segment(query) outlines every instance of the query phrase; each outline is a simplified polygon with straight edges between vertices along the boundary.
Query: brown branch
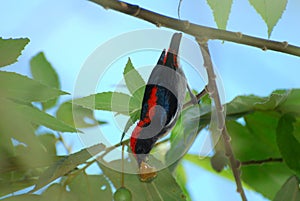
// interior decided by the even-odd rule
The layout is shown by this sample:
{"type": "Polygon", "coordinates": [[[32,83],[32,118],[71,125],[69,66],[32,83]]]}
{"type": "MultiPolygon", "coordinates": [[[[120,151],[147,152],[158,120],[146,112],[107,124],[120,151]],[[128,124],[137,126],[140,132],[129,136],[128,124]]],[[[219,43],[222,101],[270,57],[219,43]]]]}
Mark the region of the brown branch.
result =
{"type": "Polygon", "coordinates": [[[147,10],[136,5],[133,5],[125,2],[114,0],[89,0],[100,5],[106,9],[112,9],[147,21],[159,27],[162,26],[183,32],[189,34],[198,38],[213,39],[218,39],[224,41],[228,41],[236,43],[241,44],[247,45],[259,48],[263,50],[272,50],[289,54],[297,56],[300,56],[300,47],[288,44],[288,42],[284,41],[281,42],[277,41],[269,40],[242,34],[241,32],[235,32],[217,29],[199,25],[191,23],[188,21],[180,20],[163,15],[147,10]]]}
{"type": "Polygon", "coordinates": [[[281,158],[267,158],[269,159],[256,160],[252,160],[241,162],[241,166],[256,165],[261,165],[266,163],[279,162],[283,162],[283,159],[281,158]]]}
{"type": "MultiPolygon", "coordinates": [[[[207,94],[206,87],[205,86],[205,90],[204,88],[200,93],[199,92],[196,96],[197,101],[198,101],[204,96],[207,94]]],[[[187,102],[183,105],[183,109],[184,109],[194,104],[193,101],[194,100],[191,100],[187,102]]]]}
{"type": "Polygon", "coordinates": [[[236,182],[237,188],[237,192],[239,192],[243,201],[247,200],[242,184],[240,176],[239,162],[235,159],[233,151],[231,146],[230,141],[231,140],[226,127],[225,122],[224,107],[222,106],[217,86],[215,79],[216,79],[209,51],[208,46],[205,40],[203,44],[203,40],[197,40],[198,44],[199,44],[204,61],[204,66],[206,69],[208,76],[208,82],[207,89],[208,93],[215,103],[218,129],[221,131],[224,143],[226,156],[229,158],[230,163],[233,174],[236,182]]]}
{"type": "Polygon", "coordinates": [[[128,139],[129,140],[125,140],[121,142],[106,148],[104,153],[102,154],[101,154],[100,158],[102,158],[102,159],[110,152],[118,147],[123,145],[124,144],[128,144],[130,140],[128,139]]]}
{"type": "Polygon", "coordinates": [[[119,147],[120,146],[122,146],[122,159],[124,158],[123,151],[124,153],[124,148],[125,144],[128,144],[129,140],[125,140],[121,142],[106,148],[105,151],[95,158],[91,160],[86,162],[84,167],[79,170],[82,171],[86,169],[90,166],[95,162],[99,160],[100,159],[102,159],[109,153],[113,150],[119,147]]]}

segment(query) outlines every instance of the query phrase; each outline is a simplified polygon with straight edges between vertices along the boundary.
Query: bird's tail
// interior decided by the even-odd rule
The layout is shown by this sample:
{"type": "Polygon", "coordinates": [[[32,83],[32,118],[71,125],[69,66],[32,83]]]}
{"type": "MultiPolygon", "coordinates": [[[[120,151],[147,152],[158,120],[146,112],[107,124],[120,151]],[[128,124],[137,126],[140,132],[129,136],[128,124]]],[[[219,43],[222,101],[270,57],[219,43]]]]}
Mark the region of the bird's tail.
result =
{"type": "Polygon", "coordinates": [[[182,33],[174,33],[171,40],[169,48],[169,52],[174,53],[172,54],[178,55],[178,52],[182,36],[182,33]]]}

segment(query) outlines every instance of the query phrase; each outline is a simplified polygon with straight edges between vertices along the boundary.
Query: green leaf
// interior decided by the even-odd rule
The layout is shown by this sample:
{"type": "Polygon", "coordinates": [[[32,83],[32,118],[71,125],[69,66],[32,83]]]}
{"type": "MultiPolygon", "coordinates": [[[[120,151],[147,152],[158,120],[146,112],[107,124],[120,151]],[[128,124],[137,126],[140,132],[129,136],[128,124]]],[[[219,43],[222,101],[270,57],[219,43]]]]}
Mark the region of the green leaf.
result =
{"type": "MultiPolygon", "coordinates": [[[[140,118],[142,103],[144,95],[145,88],[145,83],[141,83],[140,81],[140,84],[144,84],[142,87],[138,86],[141,88],[136,88],[135,91],[131,92],[132,93],[132,97],[130,98],[129,105],[129,114],[130,118],[128,120],[126,124],[123,132],[121,137],[121,141],[122,141],[129,128],[140,118]]],[[[135,73],[135,69],[131,70],[129,74],[126,74],[126,76],[131,76],[132,72],[134,72],[135,76],[139,77],[140,76],[137,71],[135,73]]],[[[127,67],[126,65],[125,72],[127,67]]],[[[131,78],[129,79],[133,79],[135,78],[131,78]]],[[[130,80],[127,81],[130,82],[130,80]]],[[[127,70],[128,72],[128,69],[127,70]]]]}
{"type": "Polygon", "coordinates": [[[40,195],[24,194],[22,195],[17,195],[11,196],[7,198],[3,199],[3,201],[41,201],[41,197],[40,195]]]}
{"type": "MultiPolygon", "coordinates": [[[[34,145],[36,144],[36,140],[34,132],[34,129],[32,125],[32,122],[28,119],[27,114],[20,110],[21,104],[18,104],[14,102],[0,97],[0,112],[1,116],[0,127],[0,131],[3,141],[9,144],[11,143],[11,138],[13,138],[19,141],[24,143],[28,146],[34,145]]],[[[11,147],[5,146],[5,149],[9,152],[13,153],[14,151],[10,149],[11,147]]]]}
{"type": "MultiPolygon", "coordinates": [[[[231,102],[226,104],[225,109],[226,107],[226,114],[231,118],[238,118],[253,112],[257,110],[273,110],[277,109],[283,105],[288,98],[290,96],[291,92],[290,90],[277,90],[273,92],[272,92],[270,96],[266,97],[260,97],[252,95],[246,96],[238,96],[231,101],[231,102]]],[[[298,94],[300,94],[298,90],[294,92],[298,94]]]]}
{"type": "MultiPolygon", "coordinates": [[[[24,178],[24,176],[27,176],[25,171],[20,173],[23,175],[17,176],[16,177],[17,173],[14,173],[15,174],[13,177],[13,173],[5,174],[2,174],[0,178],[0,195],[1,197],[12,193],[34,185],[35,180],[33,179],[35,178],[24,178]],[[10,175],[10,178],[5,178],[5,179],[2,177],[9,175],[10,175]]],[[[20,200],[19,197],[17,197],[14,199],[23,201],[20,197],[20,200]]],[[[15,200],[12,198],[8,199],[6,200],[15,200]]],[[[29,198],[28,200],[30,200],[29,198]]]]}
{"type": "MultiPolygon", "coordinates": [[[[125,81],[126,85],[128,89],[132,95],[140,88],[145,86],[145,83],[143,79],[136,69],[134,67],[129,57],[128,60],[128,61],[124,70],[123,74],[125,81]]],[[[136,95],[143,98],[143,91],[141,92],[140,90],[140,93],[136,95]]]]}
{"type": "MultiPolygon", "coordinates": [[[[22,105],[9,100],[0,98],[1,103],[0,106],[1,119],[0,124],[0,134],[1,144],[5,142],[5,146],[1,146],[0,177],[0,196],[14,192],[33,185],[39,173],[38,168],[44,167],[49,165],[56,159],[55,155],[50,154],[45,146],[41,141],[40,135],[38,138],[34,133],[34,130],[32,126],[32,122],[30,118],[32,114],[31,112],[27,110],[23,111],[23,106],[31,107],[26,105],[22,105]],[[12,146],[12,139],[14,139],[14,146],[12,146]]],[[[55,149],[53,142],[53,149],[55,149]]]]}
{"type": "MultiPolygon", "coordinates": [[[[184,156],[184,155],[189,149],[193,143],[200,130],[203,128],[200,124],[200,112],[199,107],[200,106],[196,105],[192,107],[190,107],[182,112],[175,126],[172,131],[170,139],[171,144],[171,148],[168,151],[166,155],[166,163],[168,164],[172,164],[179,159],[184,156]]],[[[175,166],[174,165],[171,169],[175,168],[175,166]]]]}
{"type": "MultiPolygon", "coordinates": [[[[242,160],[261,159],[273,157],[280,157],[280,153],[276,144],[276,128],[279,116],[276,112],[256,112],[243,117],[246,123],[245,130],[245,135],[238,138],[244,141],[236,142],[236,152],[240,151],[241,154],[236,156],[242,160]],[[243,145],[248,147],[241,148],[243,145]],[[249,140],[249,142],[246,141],[249,140]]],[[[238,137],[238,133],[236,133],[235,137],[238,137]]],[[[233,132],[238,132],[237,130],[233,132]]]]}
{"type": "Polygon", "coordinates": [[[58,76],[55,70],[52,66],[47,60],[43,52],[41,52],[32,58],[30,62],[31,72],[34,79],[48,86],[59,89],[60,87],[58,76]]]}
{"type": "MultiPolygon", "coordinates": [[[[226,124],[228,132],[232,139],[231,144],[236,157],[236,158],[242,162],[256,160],[261,160],[271,158],[277,158],[281,157],[280,153],[276,144],[276,128],[279,115],[274,112],[265,112],[261,111],[250,114],[244,117],[246,124],[244,126],[237,122],[233,121],[227,121],[226,124]]],[[[242,172],[242,180],[258,192],[270,199],[273,199],[276,193],[281,187],[286,179],[291,176],[292,172],[286,165],[285,163],[273,162],[275,163],[265,163],[261,165],[252,165],[242,166],[241,170],[242,172]]]]}
{"type": "Polygon", "coordinates": [[[297,120],[294,124],[294,136],[300,144],[300,121],[298,118],[297,120]]]}
{"type": "Polygon", "coordinates": [[[1,163],[0,168],[0,172],[4,172],[16,170],[22,170],[37,167],[42,167],[35,164],[48,165],[53,161],[53,159],[55,152],[55,147],[54,143],[55,139],[51,138],[44,139],[47,136],[36,136],[32,124],[44,125],[55,130],[64,131],[75,132],[76,130],[51,116],[31,106],[19,104],[5,99],[1,100],[0,108],[0,112],[2,115],[0,123],[1,140],[7,145],[1,147],[2,152],[4,155],[5,163],[1,163]],[[29,150],[24,150],[16,157],[12,157],[17,153],[16,149],[21,146],[12,147],[11,140],[12,138],[23,144],[21,147],[25,147],[29,150]],[[42,143],[42,139],[47,140],[47,142],[42,143]],[[53,142],[52,146],[48,143],[53,142]],[[27,153],[30,149],[31,153],[27,153]]]}
{"type": "MultiPolygon", "coordinates": [[[[41,139],[36,136],[35,137],[37,140],[36,144],[29,146],[25,146],[21,144],[22,145],[15,146],[15,151],[16,155],[15,159],[17,159],[13,162],[21,163],[21,166],[19,170],[28,170],[43,167],[47,167],[57,160],[59,159],[59,157],[49,152],[48,151],[43,145],[40,140],[41,139]]],[[[54,147],[55,145],[56,144],[51,145],[54,147]]],[[[11,158],[9,159],[13,159],[15,158],[11,158]]],[[[14,169],[12,170],[16,170],[18,169],[14,169]]]]}
{"type": "MultiPolygon", "coordinates": [[[[12,143],[11,136],[11,134],[7,134],[3,133],[3,129],[1,125],[0,132],[2,133],[0,136],[0,173],[3,166],[5,167],[7,162],[8,163],[10,162],[6,159],[9,157],[15,156],[14,155],[14,147],[12,143]]],[[[0,119],[2,120],[0,121],[5,123],[4,121],[10,122],[9,120],[3,117],[0,119]],[[4,119],[6,120],[3,120],[4,119]]],[[[4,112],[1,110],[1,106],[0,108],[0,112],[4,112]]],[[[1,115],[5,115],[5,113],[1,113],[1,115]]],[[[6,112],[8,112],[7,110],[6,112]]]]}
{"type": "Polygon", "coordinates": [[[81,150],[81,151],[71,154],[70,155],[63,158],[48,168],[39,178],[34,189],[34,191],[35,191],[41,188],[49,183],[73,170],[79,165],[84,163],[94,155],[104,150],[105,146],[102,144],[98,144],[87,148],[81,150]]]}
{"type": "MultiPolygon", "coordinates": [[[[245,188],[254,190],[263,194],[266,198],[272,199],[283,183],[286,179],[290,177],[291,173],[285,164],[281,163],[272,163],[274,164],[269,164],[246,166],[242,166],[242,181],[245,188]]],[[[225,169],[219,173],[214,170],[211,166],[209,158],[200,158],[199,156],[191,154],[186,154],[184,159],[214,174],[227,179],[234,182],[234,178],[229,168],[225,169]]]]}
{"type": "Polygon", "coordinates": [[[283,13],[286,8],[287,2],[287,0],[249,0],[250,3],[260,15],[263,19],[267,25],[268,29],[268,36],[269,38],[271,34],[274,27],[277,23],[278,21],[281,17],[283,13]]]}
{"type": "Polygon", "coordinates": [[[105,177],[106,176],[100,175],[86,175],[85,173],[81,173],[73,179],[69,185],[70,190],[72,194],[73,195],[81,201],[87,200],[96,201],[109,201],[113,200],[112,197],[112,191],[109,183],[105,177]]]}
{"type": "Polygon", "coordinates": [[[288,167],[283,163],[279,163],[273,162],[275,163],[266,163],[262,165],[252,165],[246,166],[241,168],[242,176],[242,180],[250,186],[255,191],[260,193],[265,197],[271,200],[273,199],[277,192],[281,187],[286,179],[290,177],[292,173],[288,167]]]}
{"type": "Polygon", "coordinates": [[[47,153],[48,151],[49,155],[55,156],[56,154],[56,145],[57,139],[54,134],[49,133],[45,133],[47,134],[41,134],[37,136],[37,137],[43,146],[47,153]]]}
{"type": "Polygon", "coordinates": [[[300,89],[292,89],[287,91],[287,95],[282,104],[279,104],[277,110],[281,112],[282,113],[292,113],[298,116],[300,116],[300,89]]]}
{"type": "Polygon", "coordinates": [[[10,39],[4,39],[0,37],[0,67],[6,66],[16,62],[18,57],[20,56],[22,51],[27,44],[29,43],[29,39],[28,38],[10,39]]]}
{"type": "MultiPolygon", "coordinates": [[[[210,106],[212,101],[209,95],[210,94],[208,94],[204,95],[200,100],[201,102],[200,106],[205,105],[209,105],[210,106]]],[[[187,96],[190,96],[188,94],[187,92],[187,96]]]]}
{"type": "Polygon", "coordinates": [[[135,91],[130,99],[129,106],[130,113],[133,113],[137,111],[141,111],[143,98],[144,98],[145,86],[144,86],[140,88],[135,91]]]}
{"type": "Polygon", "coordinates": [[[187,182],[187,177],[186,172],[182,163],[180,163],[177,167],[176,169],[175,176],[176,181],[181,188],[183,192],[186,197],[186,199],[187,201],[191,201],[191,196],[190,198],[189,192],[186,186],[187,182]]]}
{"type": "Polygon", "coordinates": [[[66,187],[59,184],[55,183],[51,185],[50,185],[45,192],[44,191],[41,197],[42,198],[41,201],[43,200],[46,201],[50,200],[61,201],[70,201],[68,200],[77,201],[81,201],[77,197],[70,192],[65,189],[65,188],[66,187]]]}
{"type": "Polygon", "coordinates": [[[226,27],[230,12],[233,1],[231,0],[221,0],[223,1],[215,0],[207,0],[208,5],[209,5],[213,12],[215,22],[216,22],[219,29],[226,29],[226,27]]]}
{"type": "Polygon", "coordinates": [[[16,108],[25,115],[31,122],[36,124],[38,125],[42,125],[46,127],[57,131],[66,132],[79,132],[77,129],[71,126],[70,126],[50,115],[45,112],[41,111],[38,109],[34,107],[20,104],[16,104],[16,108]]]}
{"type": "Polygon", "coordinates": [[[25,102],[42,102],[58,97],[58,96],[68,94],[68,93],[47,86],[35,80],[33,80],[25,76],[16,73],[10,72],[0,71],[0,97],[8,97],[25,102]]]}
{"type": "MultiPolygon", "coordinates": [[[[285,112],[292,111],[296,112],[300,115],[300,109],[299,111],[294,107],[300,106],[298,97],[300,97],[300,89],[294,89],[292,90],[276,90],[271,93],[270,96],[265,97],[261,97],[253,95],[243,96],[238,96],[230,102],[225,105],[226,116],[227,120],[234,120],[256,111],[273,111],[275,110],[281,112],[285,112]]],[[[206,104],[207,100],[206,102],[200,104],[201,108],[201,120],[204,125],[210,123],[211,117],[211,106],[206,104]]]]}
{"type": "Polygon", "coordinates": [[[294,127],[293,125],[296,120],[295,117],[289,114],[284,114],[280,119],[278,123],[278,126],[276,132],[276,138],[279,149],[284,160],[288,167],[294,171],[299,175],[300,175],[300,160],[295,159],[300,155],[300,144],[295,137],[293,133],[294,133],[294,127]]]}
{"type": "Polygon", "coordinates": [[[31,143],[30,146],[24,146],[23,144],[15,145],[14,150],[15,156],[11,157],[7,157],[1,158],[0,165],[0,197],[14,192],[34,185],[37,179],[41,172],[41,170],[57,161],[59,157],[55,156],[48,152],[39,141],[37,137],[33,136],[31,140],[35,142],[35,144],[31,143]]]}
{"type": "Polygon", "coordinates": [[[296,201],[300,200],[300,193],[299,184],[300,186],[299,179],[295,176],[291,176],[293,177],[290,177],[278,192],[276,195],[276,196],[273,201],[296,201]]]}
{"type": "MultiPolygon", "coordinates": [[[[124,173],[124,181],[125,187],[131,191],[132,195],[132,201],[149,200],[160,200],[177,201],[186,200],[185,196],[173,177],[167,168],[159,171],[157,177],[153,181],[149,182],[141,182],[136,174],[132,174],[124,173]]],[[[121,160],[115,160],[108,163],[104,161],[98,163],[104,173],[109,179],[117,190],[120,187],[121,181],[121,172],[114,170],[116,168],[121,166],[121,160]]],[[[136,164],[133,162],[133,158],[130,162],[125,159],[124,164],[125,168],[136,168],[136,164]]],[[[155,163],[160,164],[156,160],[155,163]]]]}
{"type": "MultiPolygon", "coordinates": [[[[232,170],[228,168],[224,169],[220,172],[216,172],[214,168],[211,165],[211,159],[207,157],[205,158],[197,156],[199,155],[191,154],[186,154],[183,159],[204,169],[213,174],[221,177],[230,181],[235,182],[234,177],[231,171],[232,170]]],[[[242,180],[243,187],[249,189],[251,189],[251,187],[244,182],[242,180]]],[[[255,177],[254,179],[256,179],[255,177]]]]}
{"type": "Polygon", "coordinates": [[[124,129],[121,137],[121,141],[122,141],[125,135],[128,131],[131,126],[139,119],[140,115],[140,110],[139,110],[137,111],[136,111],[130,114],[130,117],[127,122],[124,129]]]}
{"type": "Polygon", "coordinates": [[[85,128],[95,126],[99,124],[99,123],[95,118],[92,110],[85,108],[82,107],[78,105],[73,105],[69,102],[64,102],[66,103],[61,104],[59,108],[56,113],[56,117],[60,120],[73,127],[80,128],[85,128]]]}
{"type": "Polygon", "coordinates": [[[277,108],[277,107],[281,105],[288,99],[291,94],[292,90],[275,90],[269,95],[271,96],[266,97],[262,97],[261,100],[255,103],[254,104],[254,109],[257,110],[273,110],[277,108]]]}
{"type": "Polygon", "coordinates": [[[75,104],[83,107],[88,109],[95,110],[93,109],[99,110],[103,110],[117,112],[125,115],[129,115],[129,110],[130,112],[133,108],[129,109],[129,103],[131,98],[132,97],[127,94],[122,93],[118,92],[104,92],[100,93],[81,98],[73,100],[73,104],[75,104]]]}
{"type": "MultiPolygon", "coordinates": [[[[242,116],[245,116],[246,127],[234,122],[241,126],[234,127],[234,124],[229,128],[232,135],[234,149],[238,156],[238,158],[244,161],[251,160],[259,160],[274,157],[280,157],[279,151],[276,145],[276,127],[279,117],[276,112],[270,112],[275,110],[280,112],[291,111],[295,112],[299,114],[295,107],[300,103],[297,100],[299,96],[299,89],[295,89],[290,91],[284,90],[279,90],[272,93],[269,97],[245,96],[240,96],[227,105],[227,112],[235,119],[242,116]]],[[[246,182],[253,188],[260,192],[265,196],[272,199],[277,191],[283,183],[292,173],[284,163],[271,163],[258,166],[248,166],[242,167],[243,172],[242,179],[246,182]]],[[[175,127],[173,131],[175,133],[186,133],[182,131],[183,127],[175,127]]],[[[204,119],[202,115],[207,113],[201,111],[201,121],[204,119]]],[[[171,137],[171,139],[176,141],[176,135],[171,137]]],[[[177,148],[181,148],[179,145],[177,148]]]]}
{"type": "Polygon", "coordinates": [[[234,181],[234,178],[230,170],[228,169],[226,169],[220,172],[219,173],[214,170],[211,165],[210,158],[201,158],[197,155],[191,154],[186,154],[183,159],[196,165],[216,175],[220,176],[229,180],[234,181]]]}
{"type": "MultiPolygon", "coordinates": [[[[41,52],[32,58],[30,62],[31,70],[32,75],[34,79],[48,86],[53,88],[60,89],[60,85],[58,76],[55,70],[52,66],[47,60],[44,54],[44,53],[41,52]]],[[[53,99],[42,103],[44,110],[52,107],[55,106],[55,105],[57,101],[57,97],[53,99]]]]}
{"type": "Polygon", "coordinates": [[[134,95],[130,98],[129,105],[129,114],[130,118],[128,120],[126,124],[122,135],[121,140],[121,142],[123,138],[131,126],[140,118],[142,103],[143,99],[143,95],[140,95],[144,93],[145,87],[144,85],[144,87],[140,88],[136,91],[132,94],[134,95]]]}
{"type": "MultiPolygon", "coordinates": [[[[31,182],[29,186],[33,185],[33,180],[27,176],[26,174],[27,178],[24,178],[24,171],[33,172],[38,168],[43,168],[47,167],[60,159],[61,158],[60,156],[56,156],[50,155],[52,153],[46,152],[40,148],[39,149],[35,148],[24,148],[23,144],[21,147],[20,144],[17,148],[18,152],[23,151],[23,153],[13,157],[2,157],[0,160],[1,163],[0,168],[0,173],[6,178],[8,177],[4,175],[6,174],[12,174],[15,181],[16,179],[16,173],[18,172],[22,174],[21,177],[20,183],[26,184],[25,183],[26,179],[27,180],[31,182]]],[[[4,184],[7,188],[7,182],[4,182],[4,184]]],[[[2,181],[0,183],[4,181],[6,179],[1,178],[2,181]]],[[[40,169],[37,171],[42,170],[40,169]]],[[[2,185],[1,183],[0,186],[2,185]]],[[[1,197],[1,192],[0,195],[1,197]]]]}

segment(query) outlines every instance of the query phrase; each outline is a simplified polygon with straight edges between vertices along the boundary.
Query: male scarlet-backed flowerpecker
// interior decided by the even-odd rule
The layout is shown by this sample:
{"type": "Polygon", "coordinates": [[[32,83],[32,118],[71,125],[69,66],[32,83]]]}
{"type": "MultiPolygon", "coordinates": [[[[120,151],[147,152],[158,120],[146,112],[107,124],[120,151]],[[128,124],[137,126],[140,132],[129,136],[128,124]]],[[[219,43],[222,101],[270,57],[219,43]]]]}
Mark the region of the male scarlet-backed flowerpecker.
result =
{"type": "Polygon", "coordinates": [[[145,163],[148,155],[158,139],[168,133],[174,126],[182,109],[184,98],[186,94],[186,89],[188,88],[186,78],[178,62],[178,52],[182,35],[181,33],[175,33],[172,38],[168,51],[163,50],[161,55],[148,80],[143,97],[140,119],[132,133],[130,140],[130,146],[139,166],[144,162],[145,163]]]}

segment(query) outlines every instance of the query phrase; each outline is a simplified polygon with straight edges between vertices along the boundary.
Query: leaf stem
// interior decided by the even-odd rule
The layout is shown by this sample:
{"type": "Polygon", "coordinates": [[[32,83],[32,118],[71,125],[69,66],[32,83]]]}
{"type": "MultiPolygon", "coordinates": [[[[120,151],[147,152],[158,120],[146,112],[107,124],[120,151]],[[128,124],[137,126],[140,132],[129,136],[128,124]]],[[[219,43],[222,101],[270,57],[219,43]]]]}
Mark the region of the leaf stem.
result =
{"type": "Polygon", "coordinates": [[[264,39],[243,34],[240,32],[235,32],[217,29],[204,26],[192,23],[186,20],[181,20],[174,18],[169,17],[158,13],[147,10],[136,5],[130,4],[122,1],[112,0],[89,0],[100,5],[106,9],[112,9],[147,21],[159,27],[163,26],[169,28],[183,32],[198,38],[209,39],[216,39],[224,41],[228,41],[240,44],[242,44],[259,48],[263,50],[271,50],[289,54],[291,55],[300,56],[300,47],[288,44],[288,42],[284,41],[276,41],[264,39]]]}
{"type": "Polygon", "coordinates": [[[217,86],[215,79],[216,79],[216,75],[215,75],[209,50],[206,40],[201,40],[197,37],[197,41],[200,47],[201,52],[204,60],[204,66],[207,72],[208,76],[208,82],[207,89],[208,93],[213,100],[214,100],[216,109],[217,117],[217,121],[218,128],[221,131],[224,143],[226,156],[229,158],[230,163],[237,187],[237,192],[239,192],[243,201],[247,200],[242,184],[240,176],[239,162],[235,159],[233,151],[230,143],[231,139],[228,133],[225,122],[224,108],[221,102],[217,86]]]}
{"type": "Polygon", "coordinates": [[[122,162],[121,166],[122,164],[121,171],[122,169],[121,176],[121,187],[124,187],[124,148],[125,144],[122,143],[122,162]]]}

